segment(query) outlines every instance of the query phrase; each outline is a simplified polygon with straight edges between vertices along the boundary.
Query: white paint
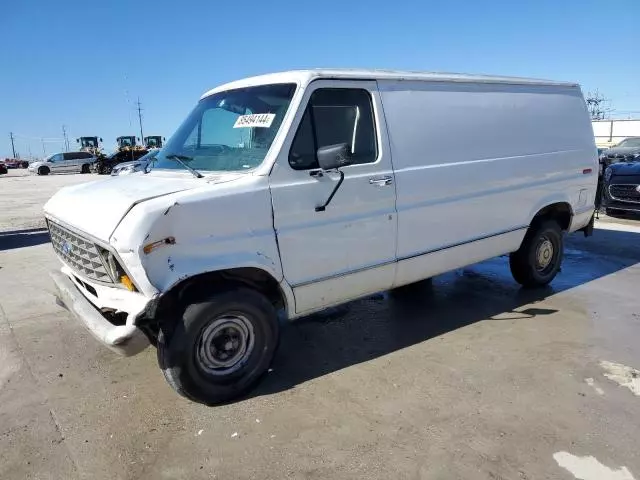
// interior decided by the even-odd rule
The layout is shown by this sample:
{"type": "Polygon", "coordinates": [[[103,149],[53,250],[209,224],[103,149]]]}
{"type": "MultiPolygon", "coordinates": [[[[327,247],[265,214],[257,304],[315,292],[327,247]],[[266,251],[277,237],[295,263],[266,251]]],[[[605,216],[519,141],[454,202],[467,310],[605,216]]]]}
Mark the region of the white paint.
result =
{"type": "MultiPolygon", "coordinates": [[[[311,70],[299,70],[274,73],[245,78],[215,87],[202,95],[202,99],[217,92],[247,87],[280,83],[294,83],[303,86],[319,78],[333,78],[342,80],[387,79],[406,81],[413,80],[432,82],[471,83],[483,84],[485,83],[519,85],[538,85],[574,87],[578,85],[573,83],[518,77],[476,75],[454,73],[424,72],[417,72],[375,69],[315,69],[311,70]]],[[[590,134],[593,128],[589,127],[590,134]]]]}
{"type": "Polygon", "coordinates": [[[617,383],[621,386],[628,388],[635,396],[640,396],[640,370],[635,369],[635,368],[612,362],[606,361],[601,361],[600,364],[605,371],[604,376],[609,379],[617,383]]]}
{"type": "Polygon", "coordinates": [[[553,456],[558,465],[570,472],[577,480],[635,480],[630,471],[624,466],[617,469],[610,468],[600,463],[595,457],[591,456],[581,457],[575,456],[567,452],[556,452],[553,456]]]}
{"type": "Polygon", "coordinates": [[[590,387],[594,388],[595,391],[600,395],[604,395],[604,391],[599,387],[595,385],[595,382],[593,378],[586,378],[585,381],[590,387]]]}
{"type": "Polygon", "coordinates": [[[251,114],[243,115],[239,116],[234,124],[233,128],[249,128],[254,127],[269,128],[271,125],[276,115],[271,113],[267,113],[265,114],[251,114]]]}
{"type": "MultiPolygon", "coordinates": [[[[262,164],[246,172],[210,172],[200,179],[181,169],[113,178],[61,190],[45,206],[46,215],[116,254],[140,292],[128,292],[110,285],[92,285],[100,295],[92,297],[79,282],[71,285],[76,294],[99,308],[111,308],[128,313],[126,331],[105,326],[101,339],[117,337],[123,345],[136,330],[136,315],[156,296],[167,292],[179,282],[199,274],[233,268],[258,268],[281,284],[289,319],[516,250],[531,220],[539,210],[555,202],[567,202],[573,209],[571,232],[582,227],[591,219],[597,179],[595,174],[583,175],[583,170],[597,170],[598,163],[591,125],[580,88],[576,84],[504,77],[378,71],[310,70],[269,75],[227,84],[211,92],[276,83],[292,83],[298,86],[262,164]],[[313,92],[325,88],[350,88],[368,91],[373,111],[360,111],[361,121],[370,116],[375,125],[376,161],[343,167],[344,182],[325,211],[314,210],[328,198],[339,176],[335,171],[311,177],[308,170],[294,170],[289,163],[290,148],[313,92]],[[144,255],[143,245],[173,236],[176,242],[144,255]]],[[[237,127],[271,127],[275,114],[241,115],[237,127]]],[[[352,148],[357,152],[370,148],[367,141],[360,149],[359,140],[367,137],[358,133],[352,148]]],[[[83,273],[62,271],[68,279],[83,273]]]]}

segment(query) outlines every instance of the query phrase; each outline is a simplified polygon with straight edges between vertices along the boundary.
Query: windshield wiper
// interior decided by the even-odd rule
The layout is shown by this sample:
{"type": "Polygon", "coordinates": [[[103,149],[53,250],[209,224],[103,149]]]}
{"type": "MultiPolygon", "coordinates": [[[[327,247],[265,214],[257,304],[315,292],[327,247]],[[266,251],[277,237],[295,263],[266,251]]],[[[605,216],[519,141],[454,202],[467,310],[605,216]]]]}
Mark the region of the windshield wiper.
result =
{"type": "Polygon", "coordinates": [[[176,154],[169,154],[164,157],[170,160],[175,160],[187,169],[197,178],[203,178],[203,175],[195,169],[187,164],[186,162],[194,159],[188,156],[176,154]]]}

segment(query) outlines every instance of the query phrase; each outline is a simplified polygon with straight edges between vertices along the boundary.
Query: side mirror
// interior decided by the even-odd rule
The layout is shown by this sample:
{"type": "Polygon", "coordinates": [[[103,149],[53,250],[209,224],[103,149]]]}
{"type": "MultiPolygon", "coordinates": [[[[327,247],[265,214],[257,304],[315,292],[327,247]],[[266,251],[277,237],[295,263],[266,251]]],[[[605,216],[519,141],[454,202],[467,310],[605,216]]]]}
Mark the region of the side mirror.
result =
{"type": "Polygon", "coordinates": [[[317,149],[317,154],[318,164],[321,170],[310,171],[311,176],[319,178],[323,176],[322,171],[335,170],[339,173],[339,179],[326,201],[321,205],[315,206],[315,212],[324,212],[343,182],[344,178],[344,173],[340,168],[354,163],[350,153],[348,144],[342,143],[323,147],[317,149]]]}
{"type": "Polygon", "coordinates": [[[333,170],[353,164],[353,160],[350,153],[348,144],[344,143],[332,145],[322,147],[317,150],[317,156],[319,167],[323,170],[333,170]]]}
{"type": "Polygon", "coordinates": [[[101,138],[98,139],[100,140],[98,141],[103,142],[103,139],[101,138]]]}

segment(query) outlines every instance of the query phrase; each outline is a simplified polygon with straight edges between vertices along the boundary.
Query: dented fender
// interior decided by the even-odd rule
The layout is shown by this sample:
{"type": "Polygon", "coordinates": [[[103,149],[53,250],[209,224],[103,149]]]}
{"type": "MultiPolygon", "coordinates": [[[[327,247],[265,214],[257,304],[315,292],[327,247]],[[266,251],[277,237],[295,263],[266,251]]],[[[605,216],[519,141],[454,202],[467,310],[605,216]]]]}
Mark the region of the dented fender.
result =
{"type": "Polygon", "coordinates": [[[267,177],[246,174],[226,183],[208,184],[204,182],[201,188],[184,191],[150,200],[135,206],[122,221],[110,239],[136,282],[146,292],[155,295],[169,291],[176,284],[190,277],[204,273],[233,268],[248,267],[258,268],[268,273],[279,283],[283,283],[283,273],[273,223],[271,200],[267,177]],[[151,244],[155,245],[145,253],[144,247],[151,244]]]}

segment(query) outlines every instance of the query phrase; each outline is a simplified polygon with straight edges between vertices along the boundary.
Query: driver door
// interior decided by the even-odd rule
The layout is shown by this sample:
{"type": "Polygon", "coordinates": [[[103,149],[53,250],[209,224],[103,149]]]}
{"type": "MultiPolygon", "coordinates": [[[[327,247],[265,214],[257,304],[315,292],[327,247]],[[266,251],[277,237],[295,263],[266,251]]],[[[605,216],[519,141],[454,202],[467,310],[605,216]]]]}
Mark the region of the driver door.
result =
{"type": "Polygon", "coordinates": [[[279,245],[284,276],[294,290],[296,314],[300,314],[386,289],[392,286],[395,273],[397,228],[395,200],[395,185],[388,138],[376,82],[358,81],[320,80],[312,83],[306,91],[302,103],[270,175],[270,184],[274,214],[274,225],[279,245]],[[347,142],[354,164],[342,168],[344,181],[324,211],[316,211],[316,207],[325,204],[340,177],[337,172],[319,172],[316,153],[319,147],[347,142]]]}

